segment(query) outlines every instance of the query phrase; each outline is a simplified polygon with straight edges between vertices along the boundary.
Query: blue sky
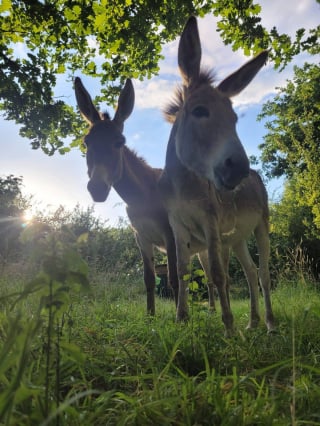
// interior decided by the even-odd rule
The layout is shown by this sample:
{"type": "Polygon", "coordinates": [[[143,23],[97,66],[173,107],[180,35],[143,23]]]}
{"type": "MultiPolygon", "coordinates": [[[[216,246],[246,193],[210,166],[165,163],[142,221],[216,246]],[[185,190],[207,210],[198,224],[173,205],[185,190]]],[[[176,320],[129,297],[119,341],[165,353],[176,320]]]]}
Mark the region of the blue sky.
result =
{"type": "MultiPolygon", "coordinates": [[[[61,203],[71,210],[78,202],[83,208],[94,205],[86,188],[87,178],[85,159],[77,149],[63,156],[57,154],[50,158],[39,150],[32,150],[28,140],[19,136],[19,127],[13,122],[9,122],[0,117],[1,137],[0,176],[11,174],[23,177],[25,193],[33,195],[37,209],[56,209],[61,203]]],[[[170,98],[175,86],[180,80],[177,64],[178,39],[164,46],[163,53],[165,59],[161,62],[159,75],[150,80],[141,81],[133,80],[136,96],[135,110],[125,123],[124,132],[128,146],[133,149],[153,167],[164,167],[166,147],[171,126],[163,121],[161,109],[170,98]]],[[[262,142],[266,131],[262,123],[255,121],[263,103],[274,96],[277,87],[285,85],[286,79],[291,79],[293,75],[293,64],[299,65],[311,59],[305,54],[300,56],[282,72],[275,71],[270,64],[264,67],[247,88],[237,97],[233,99],[234,106],[239,118],[237,128],[238,134],[248,154],[259,155],[258,145],[262,142]]],[[[262,7],[262,24],[270,30],[274,25],[281,32],[293,35],[298,28],[313,28],[319,24],[320,6],[315,0],[264,0],[259,2],[262,7]]],[[[224,78],[248,60],[241,52],[233,52],[229,46],[224,46],[216,30],[215,18],[210,16],[198,20],[202,49],[202,64],[215,70],[218,82],[224,78]]],[[[95,204],[95,213],[111,225],[117,225],[119,216],[126,218],[125,205],[113,189],[105,203],[95,204]]],[[[72,83],[60,76],[56,90],[57,97],[62,93],[70,104],[75,104],[72,83]]],[[[83,82],[93,97],[99,94],[100,88],[96,82],[88,77],[83,77],[83,82]]],[[[269,197],[276,197],[281,191],[281,182],[275,181],[268,185],[269,197]]],[[[101,110],[113,111],[109,105],[101,104],[101,110]]]]}

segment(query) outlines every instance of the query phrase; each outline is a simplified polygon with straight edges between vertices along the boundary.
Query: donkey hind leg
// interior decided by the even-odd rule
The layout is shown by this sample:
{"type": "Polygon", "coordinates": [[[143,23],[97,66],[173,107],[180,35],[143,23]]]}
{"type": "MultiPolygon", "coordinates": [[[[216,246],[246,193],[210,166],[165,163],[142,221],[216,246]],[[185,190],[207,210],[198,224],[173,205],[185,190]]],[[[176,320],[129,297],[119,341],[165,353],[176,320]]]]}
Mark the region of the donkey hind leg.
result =
{"type": "Polygon", "coordinates": [[[247,244],[245,240],[243,240],[237,245],[233,247],[234,252],[241,265],[246,277],[248,283],[250,296],[250,317],[249,322],[246,328],[248,329],[252,329],[257,327],[259,323],[260,319],[259,310],[259,296],[258,273],[257,268],[249,252],[247,244]]]}
{"type": "Polygon", "coordinates": [[[270,282],[269,261],[270,255],[270,243],[267,225],[262,222],[256,229],[254,233],[256,238],[258,248],[259,256],[259,279],[263,294],[265,306],[265,319],[268,331],[269,332],[274,331],[276,327],[275,320],[272,308],[270,292],[271,285],[270,282]]]}
{"type": "Polygon", "coordinates": [[[175,303],[177,308],[178,303],[179,283],[179,281],[177,271],[177,263],[176,248],[173,234],[166,238],[166,247],[168,263],[168,281],[173,291],[175,303]]]}
{"type": "Polygon", "coordinates": [[[139,246],[143,262],[144,274],[144,281],[146,289],[147,295],[147,313],[151,315],[155,315],[155,271],[154,266],[153,247],[150,243],[145,241],[137,235],[136,237],[138,245],[139,246]]]}
{"type": "Polygon", "coordinates": [[[207,282],[208,291],[209,299],[209,310],[212,311],[216,311],[215,301],[214,292],[214,286],[210,271],[209,263],[208,254],[207,250],[198,253],[198,257],[206,276],[207,282]]]}
{"type": "Polygon", "coordinates": [[[230,309],[231,309],[230,300],[230,279],[229,272],[230,252],[230,247],[225,245],[222,245],[222,256],[224,268],[226,276],[226,287],[227,297],[230,309]]]}

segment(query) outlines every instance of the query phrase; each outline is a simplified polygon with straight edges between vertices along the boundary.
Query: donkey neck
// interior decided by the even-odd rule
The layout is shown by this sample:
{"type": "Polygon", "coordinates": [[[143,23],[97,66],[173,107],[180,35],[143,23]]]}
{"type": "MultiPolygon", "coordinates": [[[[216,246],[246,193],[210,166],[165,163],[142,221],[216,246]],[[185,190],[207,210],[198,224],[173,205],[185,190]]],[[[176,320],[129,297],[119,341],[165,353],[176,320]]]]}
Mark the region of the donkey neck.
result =
{"type": "Polygon", "coordinates": [[[149,199],[151,195],[155,193],[158,177],[160,176],[161,170],[150,167],[143,159],[138,157],[135,153],[125,146],[124,145],[122,156],[122,173],[120,179],[113,184],[114,188],[121,198],[129,205],[145,203],[149,199]]]}

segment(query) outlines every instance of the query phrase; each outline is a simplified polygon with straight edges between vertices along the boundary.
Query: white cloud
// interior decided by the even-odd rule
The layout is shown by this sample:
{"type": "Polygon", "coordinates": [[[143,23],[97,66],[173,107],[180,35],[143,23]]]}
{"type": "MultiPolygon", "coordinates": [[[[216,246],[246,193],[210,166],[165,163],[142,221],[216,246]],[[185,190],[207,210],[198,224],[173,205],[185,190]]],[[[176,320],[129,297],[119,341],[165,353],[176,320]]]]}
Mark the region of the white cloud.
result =
{"type": "Polygon", "coordinates": [[[263,25],[269,30],[274,26],[278,29],[279,33],[283,33],[294,36],[297,29],[302,28],[308,29],[316,27],[319,23],[319,19],[320,5],[314,0],[291,0],[291,2],[275,0],[261,0],[260,3],[262,10],[261,16],[263,25]]]}
{"type": "Polygon", "coordinates": [[[137,141],[141,139],[141,133],[135,133],[134,135],[133,133],[132,140],[137,141]]]}
{"type": "Polygon", "coordinates": [[[176,83],[171,80],[161,79],[156,77],[150,80],[142,82],[136,80],[134,84],[135,88],[135,107],[143,109],[148,108],[155,108],[159,109],[163,108],[172,96],[174,89],[176,83]]]}

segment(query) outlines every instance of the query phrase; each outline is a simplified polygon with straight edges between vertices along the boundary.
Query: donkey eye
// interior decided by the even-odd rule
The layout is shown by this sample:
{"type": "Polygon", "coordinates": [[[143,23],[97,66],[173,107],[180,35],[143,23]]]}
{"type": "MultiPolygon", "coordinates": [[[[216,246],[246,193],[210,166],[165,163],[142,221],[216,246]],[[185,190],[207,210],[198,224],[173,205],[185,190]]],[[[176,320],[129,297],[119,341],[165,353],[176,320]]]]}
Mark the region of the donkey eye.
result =
{"type": "Polygon", "coordinates": [[[192,115],[193,115],[198,118],[207,117],[209,117],[209,111],[206,107],[202,106],[196,106],[192,111],[192,115]]]}

